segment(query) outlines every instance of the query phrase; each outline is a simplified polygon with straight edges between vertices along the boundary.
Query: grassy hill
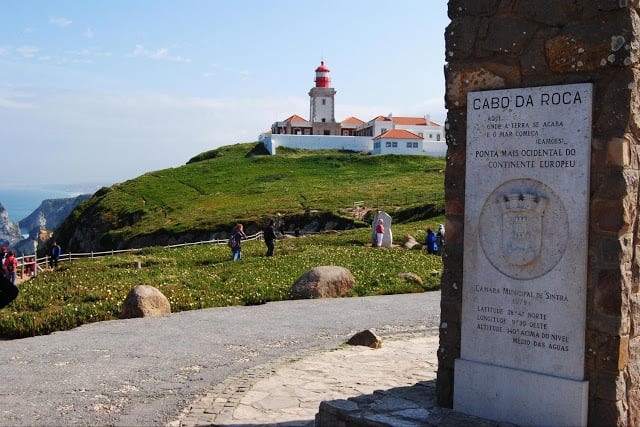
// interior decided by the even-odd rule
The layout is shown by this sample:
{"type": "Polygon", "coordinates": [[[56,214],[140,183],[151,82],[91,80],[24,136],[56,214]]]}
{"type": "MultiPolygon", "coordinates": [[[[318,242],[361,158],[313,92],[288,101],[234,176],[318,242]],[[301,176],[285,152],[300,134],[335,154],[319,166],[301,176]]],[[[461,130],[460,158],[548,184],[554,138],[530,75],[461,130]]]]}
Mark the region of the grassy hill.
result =
{"type": "Polygon", "coordinates": [[[10,306],[0,312],[0,338],[19,338],[72,328],[87,323],[119,318],[122,303],[132,287],[143,284],[157,287],[169,300],[173,312],[228,305],[251,305],[286,299],[293,282],[309,269],[321,265],[338,265],[349,269],[357,280],[351,296],[359,296],[426,291],[439,288],[442,266],[441,257],[398,247],[383,249],[370,247],[371,232],[362,213],[383,209],[393,216],[394,243],[398,244],[409,234],[422,242],[427,227],[435,228],[443,220],[444,160],[417,156],[374,156],[352,153],[281,150],[277,157],[260,154],[258,145],[254,143],[230,146],[200,154],[183,167],[147,173],[138,178],[103,189],[77,207],[55,236],[66,251],[100,250],[127,247],[146,247],[134,253],[65,262],[56,270],[44,272],[20,285],[20,295],[10,306]],[[242,221],[250,233],[261,227],[267,218],[276,218],[284,229],[325,221],[344,231],[278,240],[275,257],[264,257],[265,245],[257,240],[243,243],[244,258],[238,262],[231,262],[227,245],[204,245],[170,249],[149,246],[185,241],[207,240],[214,232],[227,232],[235,222],[242,221]],[[407,272],[416,274],[421,280],[407,282],[398,275],[407,272]]]}
{"type": "Polygon", "coordinates": [[[79,206],[57,231],[55,236],[65,250],[78,251],[103,250],[149,246],[208,239],[215,233],[225,233],[237,222],[243,222],[248,232],[257,231],[268,218],[279,218],[279,225],[286,230],[307,224],[315,219],[322,223],[333,221],[339,229],[366,226],[366,217],[361,217],[364,211],[386,210],[397,220],[419,219],[443,213],[444,159],[416,156],[375,156],[351,152],[290,150],[281,148],[275,157],[260,152],[260,144],[247,143],[225,147],[198,155],[181,167],[151,172],[132,180],[101,189],[88,201],[79,206]],[[354,205],[361,202],[359,212],[354,212],[354,205]]]}

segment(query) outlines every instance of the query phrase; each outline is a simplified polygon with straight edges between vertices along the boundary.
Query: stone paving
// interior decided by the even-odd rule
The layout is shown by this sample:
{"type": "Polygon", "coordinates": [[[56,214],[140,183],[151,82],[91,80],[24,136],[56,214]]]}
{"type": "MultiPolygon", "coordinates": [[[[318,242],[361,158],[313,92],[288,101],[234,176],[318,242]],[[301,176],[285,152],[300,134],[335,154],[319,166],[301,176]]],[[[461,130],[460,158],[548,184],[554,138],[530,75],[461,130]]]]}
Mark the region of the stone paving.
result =
{"type": "Polygon", "coordinates": [[[293,358],[280,359],[245,371],[214,386],[203,396],[184,410],[179,419],[169,424],[172,427],[209,425],[216,426],[313,426],[322,401],[323,412],[317,418],[318,425],[350,425],[429,426],[462,425],[487,426],[496,424],[454,413],[435,404],[435,386],[438,339],[437,330],[424,333],[383,338],[383,346],[378,349],[345,345],[331,351],[312,352],[293,358]]]}

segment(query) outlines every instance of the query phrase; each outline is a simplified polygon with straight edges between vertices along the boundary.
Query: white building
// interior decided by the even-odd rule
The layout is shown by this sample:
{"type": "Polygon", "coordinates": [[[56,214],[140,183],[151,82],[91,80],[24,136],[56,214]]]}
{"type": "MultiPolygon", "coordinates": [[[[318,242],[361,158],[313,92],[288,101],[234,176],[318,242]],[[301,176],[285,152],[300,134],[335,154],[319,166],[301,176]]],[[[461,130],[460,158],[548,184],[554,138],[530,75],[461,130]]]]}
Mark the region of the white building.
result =
{"type": "Polygon", "coordinates": [[[422,154],[423,150],[424,139],[420,136],[410,131],[402,129],[391,129],[373,138],[373,147],[372,154],[395,154],[418,155],[422,154]]]}
{"type": "Polygon", "coordinates": [[[384,116],[378,116],[366,122],[354,117],[350,117],[340,122],[335,121],[335,89],[330,87],[330,71],[322,62],[316,69],[315,87],[310,90],[310,121],[296,114],[281,121],[273,123],[270,131],[261,135],[259,139],[271,154],[275,154],[277,147],[285,147],[311,150],[316,149],[334,149],[370,152],[374,154],[385,154],[389,153],[440,156],[446,156],[446,146],[443,126],[430,120],[430,116],[418,117],[395,117],[391,114],[384,116]],[[404,131],[390,133],[388,131],[404,131]]]}

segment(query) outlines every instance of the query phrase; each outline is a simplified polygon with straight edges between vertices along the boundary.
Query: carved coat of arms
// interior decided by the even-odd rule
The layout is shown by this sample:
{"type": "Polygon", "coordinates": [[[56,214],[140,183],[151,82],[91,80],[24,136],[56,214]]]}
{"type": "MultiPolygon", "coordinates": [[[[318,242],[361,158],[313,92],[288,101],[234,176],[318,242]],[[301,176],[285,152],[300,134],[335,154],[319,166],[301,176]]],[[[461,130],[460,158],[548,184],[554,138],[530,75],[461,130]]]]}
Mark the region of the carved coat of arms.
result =
{"type": "Polygon", "coordinates": [[[506,261],[513,265],[524,266],[536,260],[540,255],[543,238],[543,218],[547,200],[532,194],[509,194],[502,201],[502,249],[506,261]]]}

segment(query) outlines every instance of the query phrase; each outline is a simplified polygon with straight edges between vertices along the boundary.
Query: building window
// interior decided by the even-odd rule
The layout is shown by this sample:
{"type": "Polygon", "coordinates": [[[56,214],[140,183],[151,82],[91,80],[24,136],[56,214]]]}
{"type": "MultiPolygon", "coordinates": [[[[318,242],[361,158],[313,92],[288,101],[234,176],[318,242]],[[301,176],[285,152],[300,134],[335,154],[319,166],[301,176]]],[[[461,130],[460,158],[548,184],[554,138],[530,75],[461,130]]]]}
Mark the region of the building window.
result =
{"type": "Polygon", "coordinates": [[[328,130],[324,130],[324,135],[330,135],[330,131],[328,130]]]}
{"type": "Polygon", "coordinates": [[[342,136],[347,136],[349,135],[349,131],[347,130],[343,130],[342,134],[344,135],[342,136]]]}
{"type": "Polygon", "coordinates": [[[437,141],[440,141],[441,139],[441,135],[439,134],[437,134],[437,141]]]}
{"type": "Polygon", "coordinates": [[[397,148],[398,144],[397,141],[393,141],[392,143],[392,147],[395,148],[397,148]]]}
{"type": "Polygon", "coordinates": [[[412,148],[412,142],[407,142],[406,144],[407,148],[412,148]]]}
{"type": "Polygon", "coordinates": [[[381,130],[381,134],[383,134],[387,132],[387,129],[386,128],[382,128],[381,130]]]}
{"type": "Polygon", "coordinates": [[[325,123],[326,122],[326,118],[322,118],[321,121],[321,122],[325,123]]]}
{"type": "Polygon", "coordinates": [[[433,134],[429,134],[429,139],[433,140],[433,134]]]}
{"type": "Polygon", "coordinates": [[[297,128],[295,129],[294,130],[294,134],[296,135],[300,135],[302,134],[301,129],[297,128]]]}
{"type": "Polygon", "coordinates": [[[413,142],[413,148],[418,148],[419,145],[418,142],[413,142]]]}
{"type": "Polygon", "coordinates": [[[424,135],[423,136],[423,132],[419,132],[418,134],[422,139],[424,135]]]}
{"type": "Polygon", "coordinates": [[[322,99],[322,105],[326,105],[326,99],[322,99]]]}
{"type": "Polygon", "coordinates": [[[387,141],[386,143],[386,147],[391,147],[391,141],[387,141]]]}

